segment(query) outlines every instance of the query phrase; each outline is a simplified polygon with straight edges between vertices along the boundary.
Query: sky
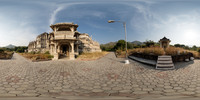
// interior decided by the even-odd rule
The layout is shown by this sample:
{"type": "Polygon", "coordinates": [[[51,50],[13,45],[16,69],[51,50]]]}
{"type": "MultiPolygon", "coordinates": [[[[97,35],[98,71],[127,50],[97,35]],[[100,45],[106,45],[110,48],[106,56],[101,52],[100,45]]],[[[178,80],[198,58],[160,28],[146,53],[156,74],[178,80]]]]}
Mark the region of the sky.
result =
{"type": "Polygon", "coordinates": [[[38,35],[44,32],[51,32],[52,30],[49,26],[52,24],[63,22],[72,22],[79,25],[77,30],[81,33],[87,33],[91,36],[93,40],[97,41],[101,44],[117,41],[121,39],[125,39],[123,24],[118,22],[112,23],[106,22],[109,20],[113,20],[117,21],[126,22],[127,37],[127,41],[131,42],[136,40],[141,41],[152,40],[157,43],[158,41],[165,36],[171,40],[171,44],[178,44],[193,45],[200,46],[200,0],[0,0],[0,47],[5,46],[11,44],[18,46],[27,46],[29,42],[35,40],[38,35]]]}

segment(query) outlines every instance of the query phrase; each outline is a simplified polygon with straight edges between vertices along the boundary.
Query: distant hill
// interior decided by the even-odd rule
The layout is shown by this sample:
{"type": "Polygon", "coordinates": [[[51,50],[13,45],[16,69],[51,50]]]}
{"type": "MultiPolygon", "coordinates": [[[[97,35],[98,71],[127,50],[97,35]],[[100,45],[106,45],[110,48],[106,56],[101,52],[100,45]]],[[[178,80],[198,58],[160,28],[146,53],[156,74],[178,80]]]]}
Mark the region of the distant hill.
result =
{"type": "Polygon", "coordinates": [[[134,41],[130,43],[133,43],[131,44],[140,45],[144,43],[139,41],[134,41]]]}
{"type": "Polygon", "coordinates": [[[113,49],[117,42],[108,42],[110,43],[102,44],[100,45],[102,50],[104,50],[109,51],[113,49]]]}
{"type": "Polygon", "coordinates": [[[111,46],[116,44],[118,42],[111,42],[104,44],[100,44],[102,45],[106,45],[111,46]]]}
{"type": "Polygon", "coordinates": [[[4,47],[6,48],[10,48],[11,49],[17,47],[14,45],[10,44],[7,46],[4,47]]]}

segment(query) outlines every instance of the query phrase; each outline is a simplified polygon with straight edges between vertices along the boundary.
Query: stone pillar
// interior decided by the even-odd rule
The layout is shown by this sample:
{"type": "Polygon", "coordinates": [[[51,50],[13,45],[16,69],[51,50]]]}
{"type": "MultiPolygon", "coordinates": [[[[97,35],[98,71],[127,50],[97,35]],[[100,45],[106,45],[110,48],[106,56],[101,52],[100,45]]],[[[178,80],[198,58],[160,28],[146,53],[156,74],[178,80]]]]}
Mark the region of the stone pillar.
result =
{"type": "Polygon", "coordinates": [[[77,51],[75,52],[79,52],[78,49],[78,44],[76,45],[76,49],[77,51]]]}
{"type": "Polygon", "coordinates": [[[74,48],[74,41],[71,41],[70,43],[71,49],[71,53],[70,51],[69,58],[70,60],[74,60],[75,59],[74,48]]]}
{"type": "Polygon", "coordinates": [[[57,30],[56,26],[55,28],[54,26],[54,32],[58,31],[57,30]]]}
{"type": "Polygon", "coordinates": [[[58,53],[61,53],[60,46],[59,44],[58,47],[58,53]]]}
{"type": "Polygon", "coordinates": [[[53,47],[54,46],[50,45],[50,54],[53,55],[53,47]]]}
{"type": "Polygon", "coordinates": [[[57,43],[55,43],[54,48],[55,48],[54,52],[54,56],[53,60],[58,60],[59,56],[57,50],[57,43]]]}
{"type": "Polygon", "coordinates": [[[162,46],[162,42],[160,42],[160,48],[164,48],[162,46]]]}
{"type": "Polygon", "coordinates": [[[169,41],[167,41],[167,49],[169,46],[169,41]]]}
{"type": "Polygon", "coordinates": [[[77,52],[76,50],[77,54],[78,56],[79,54],[78,43],[76,46],[76,47],[77,52]]]}

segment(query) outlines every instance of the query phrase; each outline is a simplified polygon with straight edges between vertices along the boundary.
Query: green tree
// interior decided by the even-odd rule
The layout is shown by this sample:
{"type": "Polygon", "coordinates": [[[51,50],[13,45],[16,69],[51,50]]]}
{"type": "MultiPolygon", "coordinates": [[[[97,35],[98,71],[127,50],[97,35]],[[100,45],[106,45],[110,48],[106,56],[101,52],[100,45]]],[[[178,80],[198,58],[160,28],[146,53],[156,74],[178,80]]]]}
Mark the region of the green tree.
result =
{"type": "Polygon", "coordinates": [[[178,47],[185,48],[186,46],[182,44],[176,44],[173,46],[178,47]]]}
{"type": "Polygon", "coordinates": [[[151,40],[146,40],[148,41],[144,42],[147,47],[154,46],[155,44],[155,42],[151,40]]]}
{"type": "Polygon", "coordinates": [[[4,49],[0,48],[0,53],[3,53],[4,51],[4,49]]]}
{"type": "Polygon", "coordinates": [[[196,45],[194,45],[191,49],[195,51],[197,51],[197,49],[198,49],[196,45]]]}
{"type": "Polygon", "coordinates": [[[183,48],[189,50],[191,48],[188,46],[186,46],[183,48]]]}
{"type": "Polygon", "coordinates": [[[114,48],[116,50],[125,50],[125,41],[123,40],[118,40],[118,41],[114,48]]]}
{"type": "Polygon", "coordinates": [[[19,47],[15,47],[14,50],[17,52],[21,53],[25,52],[26,49],[27,51],[28,47],[24,46],[17,46],[19,47]]]}

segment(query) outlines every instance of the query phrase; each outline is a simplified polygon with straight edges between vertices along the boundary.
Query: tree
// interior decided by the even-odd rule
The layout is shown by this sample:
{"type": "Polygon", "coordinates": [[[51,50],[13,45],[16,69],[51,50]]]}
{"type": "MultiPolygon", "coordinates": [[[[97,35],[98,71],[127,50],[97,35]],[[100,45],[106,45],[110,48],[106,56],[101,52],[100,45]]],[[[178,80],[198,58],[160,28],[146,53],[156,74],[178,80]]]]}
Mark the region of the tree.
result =
{"type": "Polygon", "coordinates": [[[116,50],[125,50],[125,41],[123,40],[118,40],[118,41],[114,48],[116,50]]]}
{"type": "Polygon", "coordinates": [[[4,51],[4,49],[0,48],[0,53],[3,53],[4,51]]]}
{"type": "Polygon", "coordinates": [[[17,52],[22,53],[29,48],[25,46],[17,46],[19,47],[15,47],[14,50],[17,52]]]}
{"type": "Polygon", "coordinates": [[[195,51],[197,51],[197,46],[195,44],[191,49],[195,51]]]}
{"type": "Polygon", "coordinates": [[[148,41],[144,42],[147,47],[154,46],[155,44],[155,42],[151,40],[146,40],[148,41]]]}
{"type": "Polygon", "coordinates": [[[178,47],[185,48],[186,46],[182,44],[176,44],[173,46],[178,47]]]}
{"type": "Polygon", "coordinates": [[[183,48],[189,50],[191,48],[188,46],[186,46],[183,48]]]}

